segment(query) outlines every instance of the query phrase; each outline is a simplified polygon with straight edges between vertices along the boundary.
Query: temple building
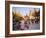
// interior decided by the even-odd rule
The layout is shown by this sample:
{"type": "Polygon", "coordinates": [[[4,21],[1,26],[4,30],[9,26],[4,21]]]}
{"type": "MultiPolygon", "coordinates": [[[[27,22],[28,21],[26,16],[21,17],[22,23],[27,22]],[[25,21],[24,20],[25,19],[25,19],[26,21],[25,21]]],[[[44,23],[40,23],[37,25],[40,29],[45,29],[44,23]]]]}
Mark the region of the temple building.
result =
{"type": "Polygon", "coordinates": [[[35,13],[30,11],[29,13],[29,17],[31,18],[28,19],[34,19],[36,18],[32,15],[35,13]]]}

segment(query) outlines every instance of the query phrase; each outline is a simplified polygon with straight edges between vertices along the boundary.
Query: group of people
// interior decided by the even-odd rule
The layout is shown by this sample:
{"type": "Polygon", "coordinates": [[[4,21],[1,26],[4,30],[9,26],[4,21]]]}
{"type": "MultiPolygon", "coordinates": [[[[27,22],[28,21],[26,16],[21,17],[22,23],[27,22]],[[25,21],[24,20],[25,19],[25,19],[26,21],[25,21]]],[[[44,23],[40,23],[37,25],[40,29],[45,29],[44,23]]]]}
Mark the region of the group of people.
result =
{"type": "Polygon", "coordinates": [[[24,21],[26,20],[21,20],[18,22],[14,22],[13,25],[14,30],[25,30],[29,29],[29,26],[35,22],[36,23],[38,23],[39,20],[37,19],[33,20],[35,19],[30,19],[32,20],[24,21]]]}
{"type": "Polygon", "coordinates": [[[29,29],[29,23],[27,21],[21,20],[20,22],[16,22],[13,26],[14,26],[14,29],[19,30],[24,30],[29,29]]]}

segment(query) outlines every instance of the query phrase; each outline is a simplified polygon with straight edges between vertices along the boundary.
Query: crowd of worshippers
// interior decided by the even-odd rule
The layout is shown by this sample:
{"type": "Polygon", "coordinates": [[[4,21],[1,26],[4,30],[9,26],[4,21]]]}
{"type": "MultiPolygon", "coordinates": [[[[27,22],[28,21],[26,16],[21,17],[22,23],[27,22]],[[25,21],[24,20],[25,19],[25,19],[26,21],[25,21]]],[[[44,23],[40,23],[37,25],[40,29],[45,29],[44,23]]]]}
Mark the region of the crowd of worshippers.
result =
{"type": "MultiPolygon", "coordinates": [[[[32,18],[31,21],[28,21],[22,20],[18,22],[13,22],[13,30],[28,30],[30,25],[32,25],[34,22],[34,20],[32,18]]],[[[38,23],[39,21],[40,20],[36,19],[35,18],[35,23],[38,23]]]]}

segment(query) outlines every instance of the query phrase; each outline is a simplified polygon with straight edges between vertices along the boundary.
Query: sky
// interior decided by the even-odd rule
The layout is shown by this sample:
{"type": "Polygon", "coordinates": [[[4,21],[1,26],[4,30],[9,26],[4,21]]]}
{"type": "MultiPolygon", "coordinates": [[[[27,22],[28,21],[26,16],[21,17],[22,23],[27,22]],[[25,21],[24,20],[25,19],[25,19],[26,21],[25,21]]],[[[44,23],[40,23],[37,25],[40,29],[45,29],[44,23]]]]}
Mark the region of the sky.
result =
{"type": "MultiPolygon", "coordinates": [[[[33,12],[34,10],[34,8],[26,7],[14,7],[13,6],[12,11],[16,11],[17,13],[21,12],[19,13],[24,16],[29,13],[29,11],[33,12]]],[[[39,10],[39,8],[35,9],[38,10],[39,10]]]]}

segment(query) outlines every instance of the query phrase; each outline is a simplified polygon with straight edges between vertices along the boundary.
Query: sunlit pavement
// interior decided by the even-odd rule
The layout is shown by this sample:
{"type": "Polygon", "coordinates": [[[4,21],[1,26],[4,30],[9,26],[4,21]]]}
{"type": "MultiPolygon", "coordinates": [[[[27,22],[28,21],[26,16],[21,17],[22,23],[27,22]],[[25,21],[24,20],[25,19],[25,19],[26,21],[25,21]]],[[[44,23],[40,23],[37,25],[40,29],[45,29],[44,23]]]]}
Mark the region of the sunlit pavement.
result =
{"type": "Polygon", "coordinates": [[[40,28],[40,23],[37,23],[33,24],[29,24],[29,30],[39,30],[40,28]]]}

